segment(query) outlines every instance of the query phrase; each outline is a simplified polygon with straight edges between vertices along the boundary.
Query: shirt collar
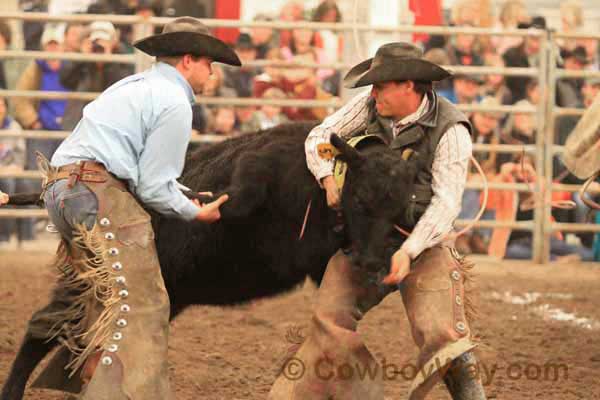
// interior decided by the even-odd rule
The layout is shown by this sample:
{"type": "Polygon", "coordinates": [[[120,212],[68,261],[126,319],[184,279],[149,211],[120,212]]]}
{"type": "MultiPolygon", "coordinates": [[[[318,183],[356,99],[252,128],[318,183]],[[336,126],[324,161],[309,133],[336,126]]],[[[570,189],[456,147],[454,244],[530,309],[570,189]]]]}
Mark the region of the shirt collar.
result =
{"type": "Polygon", "coordinates": [[[190,84],[176,68],[166,63],[162,62],[158,62],[153,66],[159,73],[167,78],[167,79],[183,88],[191,104],[195,104],[195,96],[192,88],[190,84]]]}
{"type": "Polygon", "coordinates": [[[422,101],[419,106],[415,112],[405,117],[400,120],[392,122],[392,127],[394,130],[398,130],[403,127],[416,121],[423,116],[428,109],[428,105],[429,101],[427,95],[424,95],[422,101]]]}

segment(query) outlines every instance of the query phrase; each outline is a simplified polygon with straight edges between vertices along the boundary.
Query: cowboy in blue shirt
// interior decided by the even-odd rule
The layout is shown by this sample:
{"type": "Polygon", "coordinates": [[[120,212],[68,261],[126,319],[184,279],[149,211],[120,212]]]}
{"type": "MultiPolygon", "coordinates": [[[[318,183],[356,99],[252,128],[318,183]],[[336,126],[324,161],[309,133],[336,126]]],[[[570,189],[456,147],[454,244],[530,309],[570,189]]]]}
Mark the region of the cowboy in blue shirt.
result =
{"type": "Polygon", "coordinates": [[[45,175],[44,200],[52,221],[61,235],[66,253],[60,254],[57,263],[63,273],[56,293],[69,293],[69,299],[56,299],[33,316],[25,340],[43,343],[48,340],[58,340],[62,347],[33,385],[80,393],[82,399],[132,399],[159,400],[171,398],[168,379],[167,347],[170,307],[155,248],[150,217],[143,206],[163,214],[189,221],[194,220],[210,223],[220,219],[219,206],[228,200],[227,194],[203,206],[186,198],[176,180],[182,172],[186,150],[191,136],[192,108],[195,93],[200,93],[211,72],[211,62],[240,66],[240,60],[226,44],[212,36],[200,21],[190,17],[181,17],[167,24],[161,33],[136,42],[133,46],[158,59],[153,68],[118,81],[85,107],[82,118],[72,133],[60,146],[49,163],[42,157],[38,162],[45,175]]]}

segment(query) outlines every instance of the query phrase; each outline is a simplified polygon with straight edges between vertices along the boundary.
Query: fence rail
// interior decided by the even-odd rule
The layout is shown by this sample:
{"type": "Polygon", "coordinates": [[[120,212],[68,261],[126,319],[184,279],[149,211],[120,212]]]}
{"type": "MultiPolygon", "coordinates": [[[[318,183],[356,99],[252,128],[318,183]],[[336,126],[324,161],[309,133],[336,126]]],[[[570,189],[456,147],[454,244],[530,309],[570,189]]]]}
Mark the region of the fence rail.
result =
{"type": "MultiPolygon", "coordinates": [[[[540,98],[546,100],[534,107],[516,107],[512,106],[484,107],[476,105],[458,105],[459,109],[469,112],[479,112],[526,113],[535,115],[537,131],[536,144],[527,146],[474,144],[474,152],[523,153],[535,156],[535,167],[539,177],[534,184],[489,182],[489,189],[535,193],[543,199],[542,206],[535,208],[534,221],[478,221],[474,227],[489,228],[503,227],[512,229],[532,231],[534,239],[534,261],[543,263],[549,259],[549,238],[555,231],[576,232],[600,232],[600,225],[552,223],[550,219],[552,193],[557,191],[576,192],[580,186],[553,182],[553,157],[562,152],[564,147],[554,145],[554,129],[557,118],[565,116],[580,116],[585,111],[581,109],[557,107],[555,103],[556,81],[562,79],[600,77],[600,72],[563,70],[556,67],[558,57],[556,43],[558,39],[600,39],[600,33],[560,33],[533,29],[499,31],[494,29],[463,27],[401,26],[372,26],[365,24],[267,21],[253,22],[212,19],[203,19],[204,24],[212,28],[240,28],[267,27],[275,29],[307,28],[313,30],[327,29],[339,32],[376,33],[424,33],[446,36],[461,34],[469,34],[481,36],[507,36],[522,37],[531,36],[539,38],[543,54],[538,68],[513,68],[446,66],[451,72],[473,75],[497,75],[535,77],[540,81],[540,98]]],[[[79,22],[86,23],[104,19],[118,25],[136,25],[135,34],[148,34],[154,27],[163,25],[172,19],[166,18],[111,15],[50,15],[46,13],[0,13],[0,18],[27,21],[58,22],[79,22]]],[[[15,50],[0,51],[0,59],[59,59],[83,62],[109,62],[133,64],[139,72],[148,66],[151,58],[140,53],[121,55],[34,52],[15,50]]],[[[198,96],[196,100],[203,104],[221,106],[254,106],[269,105],[295,107],[325,107],[333,109],[341,107],[343,103],[338,97],[327,100],[278,100],[219,98],[198,96]]],[[[0,96],[18,98],[49,99],[94,100],[100,93],[86,92],[73,93],[8,90],[0,90],[0,96]]],[[[328,68],[340,71],[347,70],[352,64],[340,62],[327,64],[265,60],[257,60],[246,64],[251,68],[275,67],[282,68],[328,68]]],[[[34,130],[12,131],[0,131],[0,138],[15,137],[45,140],[65,138],[69,132],[34,130]]],[[[46,215],[45,210],[27,209],[0,209],[0,218],[12,218],[41,217],[46,215]]],[[[26,179],[40,179],[38,171],[23,171],[14,173],[0,172],[0,178],[11,177],[26,179]]],[[[202,135],[192,138],[192,142],[215,142],[225,139],[217,135],[202,135]]],[[[481,189],[483,185],[477,182],[469,182],[466,188],[481,189]]],[[[458,220],[456,226],[465,226],[470,221],[458,220]]]]}

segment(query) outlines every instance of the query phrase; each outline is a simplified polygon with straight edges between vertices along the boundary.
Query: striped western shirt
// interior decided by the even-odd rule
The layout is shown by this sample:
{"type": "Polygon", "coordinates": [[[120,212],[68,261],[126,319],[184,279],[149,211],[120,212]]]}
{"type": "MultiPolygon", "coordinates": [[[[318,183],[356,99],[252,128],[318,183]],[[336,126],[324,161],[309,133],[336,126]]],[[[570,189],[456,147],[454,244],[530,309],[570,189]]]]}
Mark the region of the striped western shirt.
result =
{"type": "MultiPolygon", "coordinates": [[[[413,260],[423,251],[438,244],[453,230],[453,224],[460,211],[462,196],[466,181],[469,159],[472,153],[471,137],[466,127],[460,123],[450,127],[442,136],[436,150],[432,168],[432,184],[433,196],[430,204],[402,247],[413,260]]],[[[352,99],[343,107],[328,117],[311,131],[305,143],[305,150],[308,167],[318,181],[325,177],[333,174],[333,161],[323,159],[318,155],[317,146],[322,143],[329,143],[332,132],[344,138],[348,138],[357,131],[366,129],[369,110],[367,104],[370,97],[370,91],[365,91],[352,99]]],[[[428,99],[425,95],[416,112],[392,124],[392,129],[395,135],[401,126],[417,121],[428,109],[428,99]]]]}

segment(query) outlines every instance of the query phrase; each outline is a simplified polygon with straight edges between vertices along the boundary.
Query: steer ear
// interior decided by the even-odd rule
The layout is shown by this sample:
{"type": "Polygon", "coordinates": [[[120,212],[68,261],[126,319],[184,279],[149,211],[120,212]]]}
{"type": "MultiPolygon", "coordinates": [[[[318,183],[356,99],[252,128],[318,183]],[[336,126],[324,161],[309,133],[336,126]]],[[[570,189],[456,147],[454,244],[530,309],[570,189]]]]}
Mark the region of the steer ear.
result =
{"type": "Polygon", "coordinates": [[[356,149],[349,145],[345,141],[335,134],[332,134],[330,140],[331,144],[337,149],[338,149],[340,153],[337,158],[347,163],[352,168],[356,168],[360,166],[363,162],[364,158],[356,149]]]}

